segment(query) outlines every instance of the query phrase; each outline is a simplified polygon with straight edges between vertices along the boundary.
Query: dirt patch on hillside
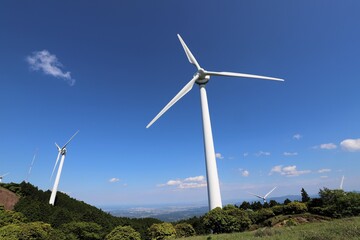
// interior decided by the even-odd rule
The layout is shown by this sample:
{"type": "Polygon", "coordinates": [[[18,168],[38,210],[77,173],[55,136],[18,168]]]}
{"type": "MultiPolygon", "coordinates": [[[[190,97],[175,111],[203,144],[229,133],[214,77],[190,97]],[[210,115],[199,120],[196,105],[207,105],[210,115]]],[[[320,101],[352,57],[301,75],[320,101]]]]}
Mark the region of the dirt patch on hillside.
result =
{"type": "Polygon", "coordinates": [[[17,202],[19,201],[20,197],[14,193],[4,188],[0,187],[0,206],[4,206],[5,210],[13,210],[14,207],[17,202]]]}
{"type": "Polygon", "coordinates": [[[283,219],[275,224],[273,224],[273,227],[277,227],[292,226],[300,224],[308,223],[319,222],[329,221],[330,219],[326,217],[316,215],[306,214],[302,214],[302,215],[295,216],[297,215],[287,216],[287,219],[283,219]]]}

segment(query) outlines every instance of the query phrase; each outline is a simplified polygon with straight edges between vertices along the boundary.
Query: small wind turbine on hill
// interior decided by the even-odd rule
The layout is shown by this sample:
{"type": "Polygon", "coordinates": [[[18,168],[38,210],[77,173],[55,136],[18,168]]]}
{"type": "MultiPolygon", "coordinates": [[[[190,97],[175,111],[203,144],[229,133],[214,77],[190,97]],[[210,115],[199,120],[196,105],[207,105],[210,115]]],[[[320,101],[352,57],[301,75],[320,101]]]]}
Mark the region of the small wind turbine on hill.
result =
{"type": "Polygon", "coordinates": [[[197,61],[179,34],[177,34],[179,39],[190,63],[194,65],[197,69],[197,70],[193,77],[180,91],[160,112],[146,127],[147,129],[172,106],[180,99],[190,91],[195,83],[199,84],[200,90],[202,115],[203,129],[203,134],[205,150],[207,180],[208,194],[209,208],[211,210],[217,207],[222,207],[222,204],[220,190],[218,175],[211,126],[207,97],[205,86],[208,82],[211,76],[243,77],[248,78],[253,78],[269,80],[283,81],[283,79],[269,77],[249,74],[229,72],[220,72],[208,71],[200,67],[197,61]]]}
{"type": "Polygon", "coordinates": [[[340,190],[343,190],[343,187],[344,177],[343,175],[341,181],[340,186],[340,190]]]}
{"type": "Polygon", "coordinates": [[[31,172],[36,156],[37,152],[37,150],[34,155],[31,163],[29,169],[25,182],[28,182],[31,172]]]}
{"type": "Polygon", "coordinates": [[[58,187],[62,169],[67,151],[66,147],[79,131],[77,131],[68,141],[64,146],[60,148],[58,144],[56,142],[55,144],[58,150],[58,154],[52,173],[50,179],[50,181],[53,175],[59,159],[61,154],[61,158],[60,163],[56,177],[54,184],[49,202],[49,204],[54,205],[55,200],[58,187]]]}
{"type": "Polygon", "coordinates": [[[271,193],[278,187],[274,187],[273,189],[269,191],[266,195],[262,196],[256,194],[250,193],[248,194],[250,194],[257,197],[261,199],[263,199],[264,203],[267,202],[266,199],[270,194],[271,193]]]}
{"type": "Polygon", "coordinates": [[[0,184],[2,182],[3,178],[4,177],[8,175],[10,173],[7,173],[0,176],[0,184]]]}

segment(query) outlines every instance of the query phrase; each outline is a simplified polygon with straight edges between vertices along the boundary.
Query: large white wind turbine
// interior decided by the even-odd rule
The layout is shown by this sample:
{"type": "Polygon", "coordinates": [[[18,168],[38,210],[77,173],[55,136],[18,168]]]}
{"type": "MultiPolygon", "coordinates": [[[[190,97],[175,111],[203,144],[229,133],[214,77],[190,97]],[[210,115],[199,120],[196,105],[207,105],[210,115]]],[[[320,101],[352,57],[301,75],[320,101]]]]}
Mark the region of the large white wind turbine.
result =
{"type": "Polygon", "coordinates": [[[0,176],[0,184],[2,181],[3,177],[4,177],[10,173],[7,173],[0,176]]]}
{"type": "Polygon", "coordinates": [[[60,163],[56,177],[54,184],[49,202],[49,204],[54,205],[55,200],[59,182],[62,169],[67,151],[66,147],[79,131],[77,131],[68,141],[61,149],[58,144],[55,143],[56,146],[58,150],[58,154],[52,173],[50,180],[51,179],[53,175],[59,159],[61,154],[61,158],[60,163]]]}
{"type": "Polygon", "coordinates": [[[263,199],[264,203],[266,202],[266,199],[270,194],[272,192],[277,188],[275,186],[273,189],[269,191],[266,195],[262,196],[256,194],[250,193],[252,195],[257,197],[261,199],[263,199]]]}
{"type": "Polygon", "coordinates": [[[219,76],[238,77],[255,78],[269,80],[283,81],[283,79],[269,77],[249,74],[228,72],[220,72],[208,71],[200,67],[197,61],[179,34],[177,34],[179,39],[190,63],[194,65],[197,69],[197,71],[192,78],[181,90],[160,112],[146,127],[147,129],[170,108],[174,104],[191,90],[194,84],[197,83],[200,87],[201,104],[203,127],[203,134],[205,150],[206,166],[207,180],[208,194],[209,208],[211,210],[217,207],[222,207],[218,175],[217,170],[214,146],[213,141],[210,118],[206,91],[205,86],[208,82],[211,76],[219,76]]]}

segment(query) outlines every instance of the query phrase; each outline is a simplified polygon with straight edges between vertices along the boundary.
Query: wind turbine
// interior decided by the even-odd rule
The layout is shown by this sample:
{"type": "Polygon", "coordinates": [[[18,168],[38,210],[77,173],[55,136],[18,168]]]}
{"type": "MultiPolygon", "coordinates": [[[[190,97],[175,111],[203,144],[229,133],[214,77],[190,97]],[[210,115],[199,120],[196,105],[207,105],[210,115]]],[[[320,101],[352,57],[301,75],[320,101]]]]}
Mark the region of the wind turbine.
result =
{"type": "Polygon", "coordinates": [[[7,173],[0,176],[0,184],[2,181],[3,177],[4,177],[10,173],[7,173]]]}
{"type": "Polygon", "coordinates": [[[341,181],[340,186],[340,190],[343,190],[343,187],[344,177],[343,175],[341,181]]]}
{"type": "Polygon", "coordinates": [[[197,69],[197,71],[192,78],[180,91],[159,113],[146,127],[147,129],[172,106],[180,99],[190,91],[195,83],[199,84],[200,90],[202,115],[203,129],[203,133],[205,152],[207,179],[208,196],[209,206],[210,210],[211,210],[217,207],[222,207],[222,203],[217,169],[213,139],[211,125],[207,97],[205,86],[208,82],[211,76],[219,76],[238,77],[255,78],[269,80],[283,81],[283,79],[269,77],[249,74],[228,72],[220,72],[208,71],[200,67],[199,63],[197,61],[179,34],[177,35],[190,63],[194,65],[197,69]]]}
{"type": "Polygon", "coordinates": [[[28,182],[28,180],[30,176],[33,165],[36,157],[37,151],[37,149],[34,155],[29,169],[28,174],[26,178],[25,182],[28,182]]]}
{"type": "Polygon", "coordinates": [[[54,184],[49,202],[49,204],[54,205],[55,200],[59,182],[62,169],[67,151],[66,147],[79,131],[79,129],[68,141],[61,149],[57,143],[55,143],[55,144],[58,150],[58,153],[56,161],[50,178],[51,179],[53,175],[59,159],[61,154],[61,158],[60,163],[56,177],[54,184]]]}
{"type": "Polygon", "coordinates": [[[270,195],[270,193],[274,191],[277,187],[274,187],[273,189],[269,191],[266,195],[262,196],[256,194],[250,193],[248,194],[250,194],[257,197],[261,199],[263,199],[264,203],[266,202],[266,198],[270,195]]]}

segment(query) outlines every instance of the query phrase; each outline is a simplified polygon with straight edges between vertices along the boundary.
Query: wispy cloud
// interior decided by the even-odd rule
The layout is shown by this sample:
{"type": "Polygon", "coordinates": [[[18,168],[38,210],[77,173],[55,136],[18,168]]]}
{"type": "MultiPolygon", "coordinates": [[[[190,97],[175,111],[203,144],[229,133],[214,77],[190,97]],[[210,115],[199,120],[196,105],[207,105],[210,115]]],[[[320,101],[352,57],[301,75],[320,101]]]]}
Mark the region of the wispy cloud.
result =
{"type": "Polygon", "coordinates": [[[243,169],[240,168],[239,170],[242,176],[244,177],[248,177],[250,174],[251,173],[247,170],[243,169]]]}
{"type": "Polygon", "coordinates": [[[283,155],[286,156],[295,156],[299,154],[296,152],[284,152],[283,155]]]}
{"type": "Polygon", "coordinates": [[[337,145],[333,143],[327,143],[319,145],[313,147],[313,149],[320,149],[329,150],[336,149],[337,147],[337,145]]]}
{"type": "Polygon", "coordinates": [[[303,136],[299,134],[295,134],[294,136],[293,134],[293,139],[300,140],[302,137],[303,136]]]}
{"type": "Polygon", "coordinates": [[[116,177],[109,179],[109,182],[112,183],[118,182],[121,180],[118,178],[114,178],[116,177]]]}
{"type": "Polygon", "coordinates": [[[331,169],[322,169],[318,170],[318,174],[319,173],[331,172],[331,169]]]}
{"type": "Polygon", "coordinates": [[[56,55],[50,53],[46,50],[41,50],[43,51],[37,51],[32,53],[32,55],[26,57],[26,61],[27,61],[29,65],[31,70],[37,71],[41,71],[45,74],[48,75],[65,80],[72,87],[75,83],[75,79],[72,78],[70,72],[66,72],[61,69],[63,66],[59,60],[57,59],[56,55]]]}
{"type": "Polygon", "coordinates": [[[224,159],[224,158],[221,153],[216,153],[215,155],[217,159],[224,159]]]}
{"type": "Polygon", "coordinates": [[[360,151],[360,138],[358,139],[348,139],[344,140],[340,143],[340,147],[341,146],[343,150],[351,152],[360,151]]]}
{"type": "Polygon", "coordinates": [[[243,153],[243,157],[246,157],[250,154],[247,152],[245,153],[243,153]]]}
{"type": "Polygon", "coordinates": [[[171,187],[175,187],[178,189],[200,188],[207,186],[206,181],[204,176],[196,176],[194,177],[190,177],[183,179],[169,180],[167,183],[163,184],[159,184],[158,187],[164,187],[168,186],[171,187]]]}
{"type": "Polygon", "coordinates": [[[255,156],[259,157],[262,156],[269,156],[272,154],[269,152],[260,151],[256,153],[255,152],[255,156]]]}
{"type": "Polygon", "coordinates": [[[289,177],[293,177],[298,176],[312,172],[309,170],[297,170],[297,168],[295,165],[289,166],[277,165],[278,166],[274,166],[269,173],[269,175],[271,175],[275,173],[289,177]]]}

